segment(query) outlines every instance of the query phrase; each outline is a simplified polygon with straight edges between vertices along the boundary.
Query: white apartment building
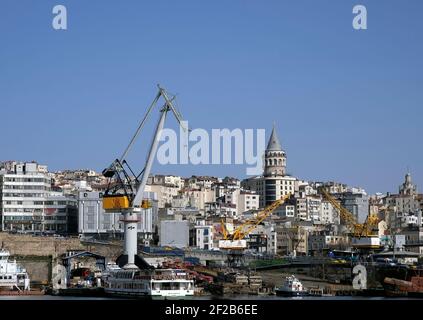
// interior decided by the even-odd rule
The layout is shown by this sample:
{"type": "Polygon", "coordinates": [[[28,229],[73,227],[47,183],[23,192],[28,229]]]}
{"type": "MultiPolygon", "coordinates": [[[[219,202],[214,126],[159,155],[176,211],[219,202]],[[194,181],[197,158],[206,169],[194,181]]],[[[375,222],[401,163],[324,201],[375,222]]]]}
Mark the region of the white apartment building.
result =
{"type": "Polygon", "coordinates": [[[317,190],[312,187],[307,181],[298,181],[298,188],[300,195],[300,197],[303,197],[317,194],[317,190]]]}
{"type": "Polygon", "coordinates": [[[51,178],[48,173],[47,166],[38,164],[34,162],[22,163],[13,161],[11,162],[3,163],[0,173],[0,205],[1,227],[2,231],[31,232],[41,232],[46,231],[62,233],[69,233],[76,232],[76,201],[74,198],[65,196],[61,193],[51,191],[51,178]]]}
{"type": "Polygon", "coordinates": [[[258,210],[260,206],[260,196],[254,192],[245,191],[241,191],[238,197],[237,208],[237,212],[238,216],[242,215],[244,212],[252,210],[258,210]]]}
{"type": "Polygon", "coordinates": [[[252,210],[258,210],[260,206],[259,200],[260,196],[256,193],[252,191],[248,191],[238,189],[228,192],[225,196],[225,202],[235,205],[236,209],[235,216],[240,217],[244,212],[252,210]]]}
{"type": "Polygon", "coordinates": [[[179,176],[169,175],[151,175],[148,180],[148,184],[151,185],[164,185],[177,187],[179,190],[183,188],[185,183],[184,179],[183,178],[179,176]]]}
{"type": "Polygon", "coordinates": [[[309,221],[310,219],[307,208],[307,199],[305,198],[296,198],[295,201],[296,209],[295,207],[296,213],[296,217],[300,220],[305,221],[309,221]]]}
{"type": "Polygon", "coordinates": [[[178,196],[179,194],[179,187],[175,186],[167,185],[152,184],[154,185],[146,185],[145,190],[145,192],[152,192],[156,194],[157,194],[158,206],[160,208],[164,208],[171,205],[173,198],[178,196]]]}
{"type": "Polygon", "coordinates": [[[295,216],[295,205],[286,203],[285,203],[279,207],[279,208],[275,210],[274,214],[280,217],[294,218],[295,216]]]}
{"type": "Polygon", "coordinates": [[[319,223],[321,222],[321,198],[316,196],[307,196],[306,200],[308,216],[311,221],[319,223]]]}
{"type": "Polygon", "coordinates": [[[206,225],[204,220],[198,222],[198,225],[195,226],[196,240],[196,247],[203,250],[209,250],[213,249],[213,226],[211,225],[206,225]]]}
{"type": "Polygon", "coordinates": [[[247,190],[255,191],[260,197],[259,202],[259,206],[263,208],[268,205],[286,195],[290,194],[294,194],[298,189],[298,181],[296,178],[289,176],[279,176],[273,177],[255,177],[247,179],[242,182],[242,187],[247,190]]]}
{"type": "Polygon", "coordinates": [[[202,188],[206,188],[207,189],[211,188],[213,184],[221,182],[218,178],[214,177],[206,176],[192,176],[192,177],[188,179],[188,187],[192,189],[202,188]]]}
{"type": "Polygon", "coordinates": [[[321,217],[321,222],[327,224],[339,224],[340,222],[340,217],[336,210],[329,201],[322,200],[320,209],[321,211],[320,215],[321,217]]]}
{"type": "Polygon", "coordinates": [[[215,197],[218,198],[225,196],[234,191],[240,189],[240,181],[238,180],[235,181],[231,180],[232,181],[214,183],[211,188],[215,193],[215,197]]]}
{"type": "Polygon", "coordinates": [[[171,207],[174,208],[184,208],[189,207],[189,199],[183,195],[179,195],[175,197],[174,196],[171,202],[171,207]]]}

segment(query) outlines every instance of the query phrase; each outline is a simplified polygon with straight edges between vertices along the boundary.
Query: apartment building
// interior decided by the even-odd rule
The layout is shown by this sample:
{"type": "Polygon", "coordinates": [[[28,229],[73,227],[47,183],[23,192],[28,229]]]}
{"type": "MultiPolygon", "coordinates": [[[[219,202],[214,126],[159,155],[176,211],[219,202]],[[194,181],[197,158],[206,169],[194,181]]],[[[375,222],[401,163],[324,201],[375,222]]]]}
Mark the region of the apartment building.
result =
{"type": "MultiPolygon", "coordinates": [[[[120,221],[122,217],[120,212],[106,213],[103,208],[102,203],[103,192],[92,192],[80,191],[77,198],[79,211],[78,218],[78,230],[79,234],[85,237],[104,238],[123,238],[123,222],[120,221]]],[[[144,192],[144,198],[147,198],[151,201],[152,207],[148,209],[143,209],[138,215],[138,219],[139,221],[137,226],[138,234],[138,238],[143,241],[147,246],[153,239],[153,235],[157,224],[158,210],[158,203],[156,193],[144,192]]]]}
{"type": "Polygon", "coordinates": [[[205,221],[203,219],[202,221],[198,221],[196,227],[195,225],[196,241],[196,246],[197,248],[205,250],[209,250],[213,249],[213,242],[214,238],[213,231],[213,226],[211,225],[207,225],[205,221]]]}
{"type": "Polygon", "coordinates": [[[35,162],[20,162],[13,161],[1,164],[0,173],[0,206],[1,230],[6,231],[28,233],[46,232],[67,234],[76,232],[76,219],[77,215],[76,202],[75,198],[52,190],[52,181],[48,171],[47,166],[39,164],[35,162]]]}

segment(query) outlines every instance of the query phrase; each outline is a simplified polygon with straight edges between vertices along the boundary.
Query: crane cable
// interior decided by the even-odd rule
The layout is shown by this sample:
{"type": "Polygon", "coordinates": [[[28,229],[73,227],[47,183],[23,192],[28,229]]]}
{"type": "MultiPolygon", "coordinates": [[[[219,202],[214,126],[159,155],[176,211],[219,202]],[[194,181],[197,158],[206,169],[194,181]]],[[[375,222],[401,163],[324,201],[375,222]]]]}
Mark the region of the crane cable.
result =
{"type": "Polygon", "coordinates": [[[130,141],[124,152],[120,158],[121,163],[125,158],[140,132],[144,125],[146,121],[152,110],[156,104],[161,95],[161,92],[159,91],[155,98],[147,110],[147,111],[143,118],[134,135],[130,141]]]}

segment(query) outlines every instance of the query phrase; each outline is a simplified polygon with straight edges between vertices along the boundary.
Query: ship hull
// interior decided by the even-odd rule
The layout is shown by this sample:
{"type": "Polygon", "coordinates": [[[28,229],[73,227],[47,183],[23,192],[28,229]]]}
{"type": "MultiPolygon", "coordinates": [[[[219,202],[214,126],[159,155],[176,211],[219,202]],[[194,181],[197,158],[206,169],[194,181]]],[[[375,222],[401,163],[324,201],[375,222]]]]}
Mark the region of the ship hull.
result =
{"type": "Polygon", "coordinates": [[[302,296],[306,296],[309,294],[305,291],[288,291],[284,290],[276,289],[275,292],[277,296],[294,297],[302,296]]]}

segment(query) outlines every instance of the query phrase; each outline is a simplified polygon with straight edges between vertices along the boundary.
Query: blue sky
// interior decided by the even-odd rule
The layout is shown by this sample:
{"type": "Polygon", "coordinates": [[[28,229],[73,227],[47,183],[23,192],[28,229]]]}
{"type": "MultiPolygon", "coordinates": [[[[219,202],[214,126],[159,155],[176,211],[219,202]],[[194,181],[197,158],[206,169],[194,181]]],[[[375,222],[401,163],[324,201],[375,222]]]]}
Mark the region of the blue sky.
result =
{"type": "MultiPolygon", "coordinates": [[[[370,192],[397,191],[408,166],[419,189],[423,191],[422,109],[423,87],[423,1],[315,1],[255,1],[251,0],[175,1],[100,1],[64,0],[46,1],[2,0],[0,4],[0,159],[35,160],[49,165],[51,170],[70,168],[90,168],[101,170],[122,152],[144,112],[156,93],[156,84],[161,82],[170,92],[178,93],[178,106],[192,128],[266,128],[268,136],[274,120],[288,159],[288,172],[302,179],[339,181],[366,188],[370,192]],[[358,32],[352,28],[352,7],[357,4],[365,4],[368,11],[368,30],[358,32]],[[53,5],[64,4],[68,11],[68,31],[56,31],[51,27],[53,5]]],[[[245,166],[154,166],[155,173],[227,175],[245,177],[245,166]]],[[[133,167],[141,168],[150,141],[152,125],[149,125],[129,158],[133,167]]],[[[175,120],[169,120],[168,127],[176,127],[175,120]]]]}

